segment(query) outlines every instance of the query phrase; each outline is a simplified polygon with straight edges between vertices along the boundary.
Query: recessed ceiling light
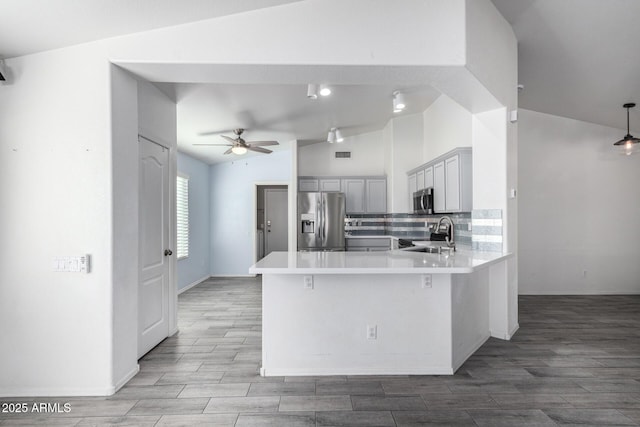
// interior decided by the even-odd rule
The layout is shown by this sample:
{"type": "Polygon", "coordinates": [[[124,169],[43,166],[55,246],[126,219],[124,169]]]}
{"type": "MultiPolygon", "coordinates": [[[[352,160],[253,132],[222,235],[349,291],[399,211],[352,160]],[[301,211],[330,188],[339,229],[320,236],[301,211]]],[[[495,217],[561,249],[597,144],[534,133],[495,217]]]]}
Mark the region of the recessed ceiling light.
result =
{"type": "Polygon", "coordinates": [[[324,97],[325,96],[329,96],[332,92],[330,88],[324,85],[320,87],[320,92],[319,90],[320,95],[324,97]]]}

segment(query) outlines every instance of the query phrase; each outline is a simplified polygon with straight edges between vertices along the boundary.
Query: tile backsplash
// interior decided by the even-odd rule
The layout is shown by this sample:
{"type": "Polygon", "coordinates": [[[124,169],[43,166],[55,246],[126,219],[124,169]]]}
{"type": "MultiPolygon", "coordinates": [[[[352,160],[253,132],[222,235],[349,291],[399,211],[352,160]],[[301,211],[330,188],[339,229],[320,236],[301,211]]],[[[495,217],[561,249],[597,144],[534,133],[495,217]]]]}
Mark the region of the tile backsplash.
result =
{"type": "MultiPolygon", "coordinates": [[[[345,219],[345,231],[355,236],[362,235],[386,235],[413,240],[428,239],[430,235],[429,225],[435,225],[442,215],[406,214],[349,214],[345,219]]],[[[498,209],[491,210],[475,210],[470,213],[463,213],[447,214],[454,221],[454,240],[459,244],[471,246],[475,250],[497,252],[503,251],[502,238],[502,211],[498,209]]]]}
{"type": "Polygon", "coordinates": [[[475,250],[503,252],[503,227],[502,210],[496,209],[491,210],[474,210],[472,213],[472,248],[475,250]]]}
{"type": "MultiPolygon", "coordinates": [[[[345,230],[355,236],[360,235],[391,235],[396,237],[416,240],[429,238],[430,234],[429,225],[431,224],[435,225],[442,215],[406,214],[349,214],[345,219],[345,230]]],[[[454,240],[460,244],[471,245],[471,233],[470,229],[471,221],[471,213],[457,213],[455,214],[449,214],[455,224],[454,229],[454,240]]]]}

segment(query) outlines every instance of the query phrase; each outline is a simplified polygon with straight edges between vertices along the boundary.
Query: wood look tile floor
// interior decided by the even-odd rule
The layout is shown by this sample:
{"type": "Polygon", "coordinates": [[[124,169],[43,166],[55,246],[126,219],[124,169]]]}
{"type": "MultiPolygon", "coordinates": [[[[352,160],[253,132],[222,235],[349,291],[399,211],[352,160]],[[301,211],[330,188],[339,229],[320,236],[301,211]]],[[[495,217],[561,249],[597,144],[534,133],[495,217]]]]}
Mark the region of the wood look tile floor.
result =
{"type": "Polygon", "coordinates": [[[261,351],[261,294],[260,279],[237,279],[211,279],[179,296],[179,334],[165,340],[140,361],[141,372],[116,394],[107,398],[2,398],[2,402],[58,402],[71,404],[71,412],[59,414],[0,414],[0,426],[34,425],[221,426],[533,426],[575,425],[608,426],[640,425],[640,296],[520,296],[520,329],[510,342],[490,338],[453,376],[407,376],[259,377],[261,351]]]}

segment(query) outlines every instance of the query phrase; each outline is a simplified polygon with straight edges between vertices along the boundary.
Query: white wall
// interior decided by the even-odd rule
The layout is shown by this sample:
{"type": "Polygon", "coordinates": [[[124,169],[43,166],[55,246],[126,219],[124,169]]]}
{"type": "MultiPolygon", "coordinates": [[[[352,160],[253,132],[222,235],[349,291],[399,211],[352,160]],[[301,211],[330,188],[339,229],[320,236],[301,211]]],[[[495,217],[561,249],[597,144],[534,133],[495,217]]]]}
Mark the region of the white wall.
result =
{"type": "Polygon", "coordinates": [[[640,293],[640,265],[637,254],[640,240],[640,199],[637,194],[640,180],[640,156],[622,156],[614,152],[612,143],[621,138],[626,131],[520,109],[519,126],[519,265],[519,285],[521,294],[593,294],[640,293]]]}
{"type": "Polygon", "coordinates": [[[351,176],[358,175],[384,175],[384,157],[383,134],[382,130],[348,137],[345,138],[343,143],[316,143],[298,148],[298,175],[307,176],[317,175],[321,176],[330,175],[336,176],[341,175],[351,176]],[[351,151],[351,158],[335,158],[335,151],[351,151]]]}
{"type": "Polygon", "coordinates": [[[392,119],[393,124],[390,128],[391,136],[390,140],[392,153],[390,164],[390,168],[387,172],[388,178],[387,183],[388,193],[391,193],[390,202],[387,206],[387,211],[395,213],[407,213],[409,208],[407,171],[418,166],[424,162],[422,157],[423,149],[423,118],[421,113],[415,114],[399,116],[392,119]]]}
{"type": "Polygon", "coordinates": [[[13,81],[0,87],[0,177],[5,184],[0,189],[0,234],[4,243],[0,251],[0,396],[99,394],[108,392],[111,385],[112,226],[110,117],[109,84],[109,64],[100,53],[87,45],[73,48],[27,56],[6,61],[14,77],[13,81]],[[53,273],[51,265],[52,256],[91,254],[93,262],[91,274],[53,273]]]}
{"type": "Polygon", "coordinates": [[[424,162],[427,162],[457,147],[468,147],[472,146],[471,124],[472,114],[464,108],[447,96],[443,94],[423,112],[424,128],[424,139],[423,154],[424,162]]]}
{"type": "Polygon", "coordinates": [[[245,159],[240,157],[233,161],[210,166],[211,230],[210,267],[212,276],[235,276],[248,275],[248,270],[254,260],[254,218],[255,212],[254,187],[255,183],[276,182],[288,183],[296,173],[292,173],[291,151],[283,150],[267,155],[256,156],[245,159]]]}

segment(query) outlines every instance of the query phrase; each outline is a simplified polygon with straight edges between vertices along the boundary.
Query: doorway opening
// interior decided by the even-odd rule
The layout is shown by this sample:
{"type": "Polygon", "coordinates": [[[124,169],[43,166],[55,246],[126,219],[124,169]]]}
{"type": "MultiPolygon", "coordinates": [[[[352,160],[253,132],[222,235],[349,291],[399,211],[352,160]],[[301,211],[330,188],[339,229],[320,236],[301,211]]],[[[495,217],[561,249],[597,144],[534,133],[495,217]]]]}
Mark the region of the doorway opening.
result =
{"type": "Polygon", "coordinates": [[[256,185],[256,208],[255,217],[256,228],[255,251],[256,261],[260,260],[273,251],[288,251],[288,185],[256,185]]]}

